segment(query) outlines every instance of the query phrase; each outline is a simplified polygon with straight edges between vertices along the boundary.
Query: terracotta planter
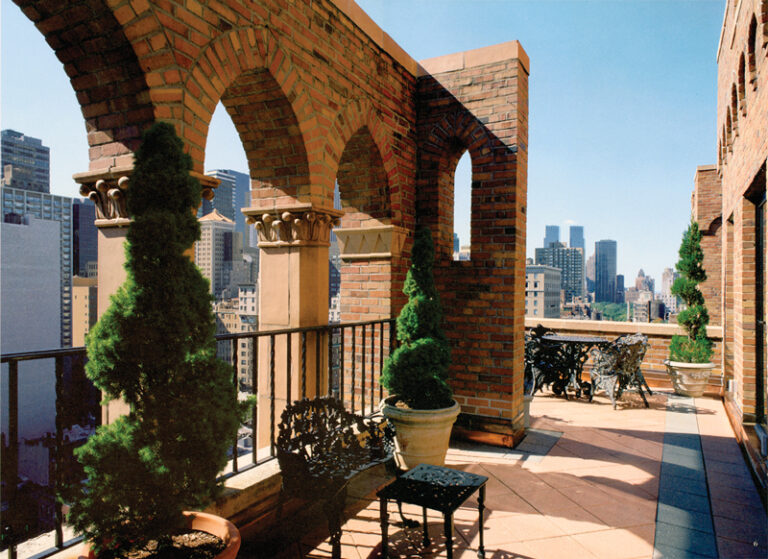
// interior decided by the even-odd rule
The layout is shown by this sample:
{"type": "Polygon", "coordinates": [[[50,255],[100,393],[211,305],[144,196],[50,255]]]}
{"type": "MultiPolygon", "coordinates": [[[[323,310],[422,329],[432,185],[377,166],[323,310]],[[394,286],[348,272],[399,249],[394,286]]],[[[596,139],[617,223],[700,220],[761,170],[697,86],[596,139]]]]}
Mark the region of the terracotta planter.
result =
{"type": "Polygon", "coordinates": [[[691,397],[702,397],[706,388],[711,372],[715,365],[714,363],[694,363],[678,362],[666,360],[664,363],[670,376],[675,392],[681,395],[691,397]]]}
{"type": "MultiPolygon", "coordinates": [[[[241,542],[239,531],[235,525],[226,519],[212,514],[194,511],[196,512],[183,512],[184,516],[188,519],[187,526],[189,528],[209,533],[222,539],[226,543],[226,548],[216,555],[216,559],[235,559],[239,550],[241,542]]],[[[84,543],[80,548],[75,550],[73,554],[61,556],[57,554],[56,559],[96,559],[88,543],[84,543]]]]}
{"type": "Polygon", "coordinates": [[[455,401],[451,407],[432,410],[414,410],[395,406],[391,403],[395,397],[388,397],[380,405],[383,415],[394,425],[396,432],[396,447],[395,456],[399,468],[409,469],[421,463],[436,465],[444,465],[446,452],[448,448],[452,427],[460,411],[460,406],[455,401]]]}

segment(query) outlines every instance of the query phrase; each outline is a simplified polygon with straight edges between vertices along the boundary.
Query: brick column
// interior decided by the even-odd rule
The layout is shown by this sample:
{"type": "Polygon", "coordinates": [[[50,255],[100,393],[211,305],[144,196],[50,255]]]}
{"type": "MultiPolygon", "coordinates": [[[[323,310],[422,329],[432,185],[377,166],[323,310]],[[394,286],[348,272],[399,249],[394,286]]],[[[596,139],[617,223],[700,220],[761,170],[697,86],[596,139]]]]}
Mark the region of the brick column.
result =
{"type": "MultiPolygon", "coordinates": [[[[367,227],[346,227],[334,231],[339,241],[340,255],[343,265],[341,276],[341,322],[354,322],[390,318],[402,296],[400,289],[403,282],[396,277],[400,265],[407,232],[404,228],[392,225],[375,225],[367,227]]],[[[344,371],[351,372],[345,375],[342,391],[347,402],[354,400],[356,406],[361,400],[361,389],[365,385],[368,403],[372,401],[372,394],[378,394],[378,377],[383,365],[380,360],[380,344],[383,344],[385,356],[389,354],[390,332],[385,328],[383,336],[369,327],[363,340],[362,329],[358,329],[353,343],[351,330],[345,331],[344,350],[344,371]],[[352,352],[354,346],[358,354],[364,350],[367,357],[364,370],[362,361],[358,363],[352,352]]]]}
{"type": "MultiPolygon", "coordinates": [[[[298,203],[283,207],[242,209],[249,224],[254,224],[259,236],[260,259],[259,278],[259,330],[285,329],[324,325],[328,324],[328,295],[329,233],[343,211],[298,203]]],[[[306,352],[302,352],[302,340],[300,335],[290,335],[290,371],[287,370],[288,354],[288,338],[284,335],[275,338],[274,354],[270,338],[262,338],[258,345],[259,356],[258,371],[256,375],[259,419],[260,428],[256,439],[260,449],[269,445],[272,398],[274,393],[274,418],[278,419],[287,401],[298,399],[302,394],[301,378],[302,358],[306,361],[306,395],[310,397],[327,392],[327,340],[310,331],[306,336],[306,352]],[[321,371],[320,386],[315,385],[315,370],[321,371]],[[291,375],[291,393],[287,394],[288,376],[291,375]],[[271,376],[274,361],[274,377],[271,376]],[[319,353],[320,361],[315,358],[319,353]]]]}

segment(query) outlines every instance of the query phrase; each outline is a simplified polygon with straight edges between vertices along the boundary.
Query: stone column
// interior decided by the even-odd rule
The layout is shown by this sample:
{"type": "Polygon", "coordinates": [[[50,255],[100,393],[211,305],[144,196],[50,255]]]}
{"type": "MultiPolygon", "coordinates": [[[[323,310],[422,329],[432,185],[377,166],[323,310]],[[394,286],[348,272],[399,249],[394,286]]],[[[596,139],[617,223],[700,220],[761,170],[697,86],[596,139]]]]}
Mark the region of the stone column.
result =
{"type": "MultiPolygon", "coordinates": [[[[73,178],[80,186],[80,195],[95,202],[95,224],[97,228],[98,256],[97,287],[97,313],[100,318],[110,305],[110,298],[126,280],[124,245],[131,220],[128,214],[125,198],[133,169],[132,165],[73,174],[73,178]]],[[[122,401],[112,400],[108,406],[102,407],[102,422],[107,423],[128,411],[126,406],[122,401]]],[[[200,180],[205,198],[212,199],[214,190],[220,181],[192,171],[191,175],[200,180]]],[[[190,258],[194,256],[193,248],[190,247],[190,258]]]]}
{"type": "MultiPolygon", "coordinates": [[[[329,287],[328,280],[329,238],[332,227],[337,223],[342,211],[299,203],[283,207],[242,209],[248,223],[255,226],[259,236],[260,259],[259,274],[259,330],[291,329],[328,324],[328,305],[329,287]]],[[[291,334],[289,353],[287,335],[276,336],[273,352],[269,336],[259,341],[259,360],[256,378],[259,410],[259,432],[256,438],[260,449],[270,445],[270,424],[273,417],[278,421],[285,404],[303,396],[311,397],[328,392],[327,366],[328,340],[313,332],[306,332],[306,351],[302,351],[302,338],[300,334],[291,334]],[[316,371],[320,371],[320,387],[316,381],[316,371]],[[302,370],[306,371],[305,384],[302,378],[302,370]],[[290,374],[290,394],[287,393],[290,374]]]]}

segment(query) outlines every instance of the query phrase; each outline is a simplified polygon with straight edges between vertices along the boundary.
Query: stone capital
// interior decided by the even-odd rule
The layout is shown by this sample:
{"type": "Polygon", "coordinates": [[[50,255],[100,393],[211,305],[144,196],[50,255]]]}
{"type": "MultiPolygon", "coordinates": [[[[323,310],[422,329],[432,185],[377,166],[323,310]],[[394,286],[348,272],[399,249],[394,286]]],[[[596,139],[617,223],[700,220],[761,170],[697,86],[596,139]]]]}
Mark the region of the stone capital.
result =
{"type": "Polygon", "coordinates": [[[340,254],[341,259],[345,261],[380,259],[389,259],[400,255],[407,235],[406,229],[392,225],[378,225],[373,227],[347,228],[338,229],[334,231],[339,240],[340,254]]]}
{"type": "MultiPolygon", "coordinates": [[[[94,202],[96,209],[95,225],[100,228],[123,227],[130,225],[131,219],[127,211],[125,195],[130,183],[130,177],[133,171],[133,165],[73,174],[73,178],[80,186],[80,195],[94,202]]],[[[208,176],[192,171],[190,175],[198,179],[201,185],[203,198],[211,201],[214,197],[214,190],[221,181],[217,178],[208,176]]]]}
{"type": "Polygon", "coordinates": [[[259,248],[305,246],[330,246],[330,231],[339,221],[344,212],[336,209],[316,207],[311,204],[296,204],[283,207],[275,207],[268,209],[250,207],[242,210],[247,222],[254,225],[259,235],[259,248]]]}
{"type": "Polygon", "coordinates": [[[129,184],[129,179],[133,169],[132,165],[122,167],[113,167],[109,169],[84,172],[73,175],[73,179],[80,185],[80,194],[94,202],[96,216],[95,223],[96,227],[127,227],[131,221],[126,208],[125,194],[129,184]]]}

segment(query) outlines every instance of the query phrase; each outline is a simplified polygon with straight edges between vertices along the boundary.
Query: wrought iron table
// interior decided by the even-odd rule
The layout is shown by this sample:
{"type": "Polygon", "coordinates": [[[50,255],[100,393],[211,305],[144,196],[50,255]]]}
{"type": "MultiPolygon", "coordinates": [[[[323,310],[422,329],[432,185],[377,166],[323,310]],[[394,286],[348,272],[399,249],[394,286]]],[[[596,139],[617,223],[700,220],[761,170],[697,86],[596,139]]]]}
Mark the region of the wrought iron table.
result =
{"type": "Polygon", "coordinates": [[[443,513],[447,555],[449,559],[453,558],[453,513],[473,494],[479,489],[478,503],[479,519],[479,545],[477,557],[485,558],[483,534],[483,525],[485,494],[485,488],[488,477],[434,465],[419,464],[376,493],[380,500],[380,517],[382,533],[382,557],[387,558],[388,536],[388,520],[387,501],[389,500],[421,506],[423,510],[423,546],[428,546],[430,542],[428,534],[427,508],[443,513]]]}
{"type": "Polygon", "coordinates": [[[610,340],[597,336],[575,335],[545,334],[539,338],[542,347],[539,353],[540,359],[540,371],[541,377],[536,379],[534,390],[539,389],[545,384],[551,384],[553,392],[557,394],[563,393],[567,399],[567,388],[571,387],[575,390],[577,398],[581,395],[582,391],[591,393],[591,384],[580,379],[584,364],[589,356],[589,352],[592,347],[599,347],[610,344],[610,340]]]}

